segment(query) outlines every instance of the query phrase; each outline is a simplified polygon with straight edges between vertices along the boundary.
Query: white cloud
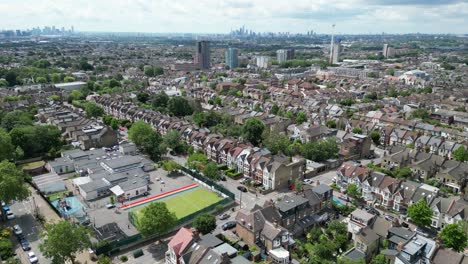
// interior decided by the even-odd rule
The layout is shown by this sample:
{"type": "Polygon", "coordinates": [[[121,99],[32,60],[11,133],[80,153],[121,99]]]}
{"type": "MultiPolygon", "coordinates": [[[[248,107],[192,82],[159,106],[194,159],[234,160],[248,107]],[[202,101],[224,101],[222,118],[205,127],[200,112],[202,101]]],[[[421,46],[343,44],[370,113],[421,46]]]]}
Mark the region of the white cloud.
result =
{"type": "Polygon", "coordinates": [[[383,31],[391,33],[425,32],[443,33],[447,32],[466,33],[468,12],[468,4],[466,0],[328,0],[300,0],[282,1],[260,0],[150,0],[26,0],[16,1],[0,0],[0,10],[3,10],[1,28],[29,28],[35,26],[55,25],[69,27],[73,24],[76,29],[86,31],[127,31],[150,32],[227,32],[231,29],[244,25],[257,31],[279,31],[302,32],[312,29],[324,33],[328,32],[332,23],[336,23],[338,33],[378,33],[383,31]]]}

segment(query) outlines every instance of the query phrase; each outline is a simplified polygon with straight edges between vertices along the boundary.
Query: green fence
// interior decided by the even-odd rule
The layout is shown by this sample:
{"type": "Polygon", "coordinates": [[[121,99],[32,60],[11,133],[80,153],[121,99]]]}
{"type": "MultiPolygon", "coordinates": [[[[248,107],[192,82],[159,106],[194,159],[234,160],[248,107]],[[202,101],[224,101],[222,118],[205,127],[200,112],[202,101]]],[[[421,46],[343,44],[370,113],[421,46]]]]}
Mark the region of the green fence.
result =
{"type": "Polygon", "coordinates": [[[216,190],[224,194],[233,200],[235,199],[235,195],[231,192],[222,186],[218,184],[212,180],[207,178],[199,173],[195,171],[195,172],[187,168],[183,167],[182,166],[181,170],[186,173],[199,180],[211,186],[216,190]]]}
{"type": "MultiPolygon", "coordinates": [[[[183,171],[197,179],[211,186],[216,190],[224,194],[228,197],[220,201],[198,211],[177,220],[176,226],[174,230],[178,229],[182,226],[187,224],[191,222],[195,219],[197,215],[204,213],[208,213],[214,211],[216,207],[220,205],[224,206],[234,201],[235,197],[233,193],[211,180],[196,172],[192,172],[192,171],[182,166],[182,171],[183,171]]],[[[140,243],[161,237],[166,234],[161,234],[148,237],[144,237],[138,234],[119,240],[120,241],[115,241],[98,246],[95,251],[97,255],[104,254],[113,254],[118,252],[122,246],[128,246],[134,244],[140,243]]],[[[136,227],[138,226],[136,213],[135,215],[132,210],[128,214],[128,219],[130,223],[136,227]]]]}

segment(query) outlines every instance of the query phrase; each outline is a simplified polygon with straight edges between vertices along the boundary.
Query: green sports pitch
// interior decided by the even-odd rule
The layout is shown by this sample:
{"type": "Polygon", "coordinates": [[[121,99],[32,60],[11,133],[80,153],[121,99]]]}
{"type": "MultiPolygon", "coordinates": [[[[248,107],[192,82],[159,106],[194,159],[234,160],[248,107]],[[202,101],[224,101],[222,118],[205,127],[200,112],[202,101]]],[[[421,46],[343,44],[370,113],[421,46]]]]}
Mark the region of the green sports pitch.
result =
{"type": "MultiPolygon", "coordinates": [[[[163,202],[167,205],[168,210],[175,213],[177,218],[180,219],[188,215],[192,214],[205,208],[222,200],[223,198],[216,193],[212,192],[207,189],[200,187],[191,190],[176,194],[172,196],[165,198],[156,200],[155,202],[163,202]]],[[[140,207],[132,211],[138,218],[144,208],[144,207],[140,207]]]]}

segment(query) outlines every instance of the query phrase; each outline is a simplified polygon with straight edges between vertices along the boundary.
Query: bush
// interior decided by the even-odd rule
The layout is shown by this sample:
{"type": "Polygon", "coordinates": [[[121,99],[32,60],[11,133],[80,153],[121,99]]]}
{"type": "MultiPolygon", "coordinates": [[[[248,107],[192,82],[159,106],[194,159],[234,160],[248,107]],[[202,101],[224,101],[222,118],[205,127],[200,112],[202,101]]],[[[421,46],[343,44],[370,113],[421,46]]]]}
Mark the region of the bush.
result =
{"type": "MultiPolygon", "coordinates": [[[[119,258],[122,262],[127,262],[128,261],[128,257],[124,255],[119,258]]],[[[135,257],[135,253],[134,251],[134,255],[135,257]]]]}
{"type": "Polygon", "coordinates": [[[243,174],[240,172],[235,172],[237,173],[230,172],[226,172],[226,175],[229,177],[234,179],[239,177],[243,174]]]}
{"type": "Polygon", "coordinates": [[[140,256],[144,255],[143,250],[140,249],[133,252],[133,257],[136,258],[140,257],[140,256]]]}

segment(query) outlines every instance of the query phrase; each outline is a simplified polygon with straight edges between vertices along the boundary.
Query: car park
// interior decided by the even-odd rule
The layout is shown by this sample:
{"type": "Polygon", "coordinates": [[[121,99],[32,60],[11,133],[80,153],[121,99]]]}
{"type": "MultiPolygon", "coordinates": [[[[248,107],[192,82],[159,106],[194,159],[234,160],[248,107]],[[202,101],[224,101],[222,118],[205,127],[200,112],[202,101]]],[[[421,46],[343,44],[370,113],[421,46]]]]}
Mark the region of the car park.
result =
{"type": "Polygon", "coordinates": [[[239,186],[236,188],[242,192],[247,192],[247,188],[243,186],[239,186]]]}
{"type": "Polygon", "coordinates": [[[28,258],[30,263],[38,263],[38,259],[35,253],[31,251],[31,252],[28,253],[28,258]]]}
{"type": "Polygon", "coordinates": [[[20,226],[19,225],[15,225],[13,226],[13,230],[15,234],[16,236],[17,234],[17,236],[22,234],[22,230],[20,226]]]}
{"type": "Polygon", "coordinates": [[[230,217],[228,214],[224,213],[219,215],[218,216],[219,221],[220,220],[224,220],[230,217]]]}
{"type": "Polygon", "coordinates": [[[234,221],[229,221],[222,225],[222,230],[226,231],[227,230],[231,229],[235,227],[237,223],[234,221]]]}

